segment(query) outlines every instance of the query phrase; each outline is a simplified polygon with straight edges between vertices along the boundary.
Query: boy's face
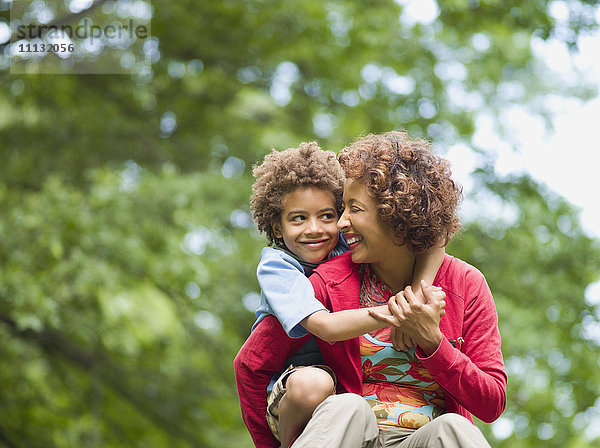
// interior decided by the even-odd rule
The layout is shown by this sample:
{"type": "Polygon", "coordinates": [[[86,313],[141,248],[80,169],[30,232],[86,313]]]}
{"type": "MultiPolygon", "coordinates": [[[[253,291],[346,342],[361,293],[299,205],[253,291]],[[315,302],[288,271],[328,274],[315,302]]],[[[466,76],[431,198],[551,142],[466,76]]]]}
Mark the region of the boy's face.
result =
{"type": "Polygon", "coordinates": [[[337,215],[333,193],[329,191],[313,187],[301,187],[285,195],[283,199],[283,210],[280,222],[273,222],[272,227],[276,238],[282,238],[285,244],[290,251],[305,261],[314,263],[323,260],[336,245],[338,240],[337,215]]]}

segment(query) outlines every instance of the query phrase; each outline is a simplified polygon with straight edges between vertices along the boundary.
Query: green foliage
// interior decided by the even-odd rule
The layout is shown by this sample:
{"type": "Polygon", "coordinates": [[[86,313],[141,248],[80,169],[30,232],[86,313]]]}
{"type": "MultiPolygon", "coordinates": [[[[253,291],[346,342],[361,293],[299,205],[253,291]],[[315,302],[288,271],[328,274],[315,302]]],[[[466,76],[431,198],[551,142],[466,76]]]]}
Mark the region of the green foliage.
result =
{"type": "Polygon", "coordinates": [[[238,330],[250,325],[246,310],[241,307],[239,278],[249,279],[248,291],[256,290],[252,266],[262,243],[250,229],[234,227],[226,209],[208,206],[217,192],[230,205],[239,205],[242,214],[247,207],[248,179],[226,180],[219,175],[181,175],[171,166],[156,174],[134,171],[131,164],[120,173],[104,170],[90,172],[89,189],[84,193],[55,176],[48,178],[39,191],[17,194],[2,188],[3,219],[0,224],[3,237],[0,248],[1,274],[0,327],[5,340],[14,341],[0,348],[5,363],[0,371],[0,382],[17,386],[2,388],[1,428],[9,446],[119,446],[124,439],[134,446],[166,446],[175,441],[184,446],[209,446],[221,439],[233,444],[243,433],[230,430],[241,425],[232,373],[233,357],[242,340],[238,330]],[[45,430],[31,432],[32,426],[45,430]]]}
{"type": "MultiPolygon", "coordinates": [[[[574,441],[591,422],[585,412],[594,407],[600,384],[595,373],[600,363],[599,340],[591,338],[585,327],[599,324],[597,308],[585,300],[585,287],[598,279],[598,267],[600,263],[600,244],[584,234],[576,219],[576,213],[568,203],[525,176],[499,179],[489,172],[481,171],[478,177],[480,186],[489,192],[487,210],[492,216],[476,218],[447,250],[482,269],[493,292],[498,310],[506,365],[509,376],[509,404],[505,417],[515,422],[515,434],[496,446],[537,446],[535,439],[552,428],[552,437],[543,442],[545,446],[563,447],[574,441]],[[490,203],[499,205],[500,219],[494,215],[490,203]]],[[[580,442],[579,446],[593,446],[580,442]]]]}
{"type": "MultiPolygon", "coordinates": [[[[537,110],[545,93],[590,96],[590,86],[548,77],[531,52],[530,39],[560,38],[574,49],[577,37],[597,27],[592,12],[598,1],[568,1],[569,18],[560,24],[548,14],[549,2],[439,0],[435,21],[409,24],[403,1],[231,1],[154,1],[151,33],[160,51],[151,75],[0,75],[0,359],[0,447],[252,446],[239,414],[232,368],[233,358],[249,331],[254,315],[244,306],[258,291],[254,270],[263,241],[249,222],[250,167],[272,147],[283,149],[311,139],[336,152],[360,134],[405,127],[411,134],[433,139],[440,149],[460,141],[469,144],[476,115],[482,108],[492,114],[514,104],[537,110]],[[506,86],[517,86],[518,96],[505,96],[506,86]],[[167,118],[175,127],[160,127],[167,118]]],[[[527,178],[497,179],[491,170],[482,170],[476,201],[500,210],[472,218],[448,251],[480,267],[496,295],[509,375],[509,405],[504,418],[514,429],[507,438],[495,441],[489,425],[481,425],[495,447],[590,447],[598,443],[583,436],[600,389],[597,378],[598,343],[589,332],[598,325],[598,308],[584,300],[584,289],[598,277],[600,247],[580,230],[576,212],[562,200],[527,178]]],[[[8,21],[8,2],[0,2],[0,26],[8,21]]],[[[0,70],[7,67],[7,46],[0,44],[0,70]]]]}

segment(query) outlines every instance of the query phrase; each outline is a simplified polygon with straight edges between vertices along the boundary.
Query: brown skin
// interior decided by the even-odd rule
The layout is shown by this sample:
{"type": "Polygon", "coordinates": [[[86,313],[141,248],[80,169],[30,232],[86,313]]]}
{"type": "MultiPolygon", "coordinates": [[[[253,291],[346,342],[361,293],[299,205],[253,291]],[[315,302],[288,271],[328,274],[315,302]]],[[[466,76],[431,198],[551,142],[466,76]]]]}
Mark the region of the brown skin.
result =
{"type": "MultiPolygon", "coordinates": [[[[433,153],[429,141],[414,139],[404,132],[393,132],[370,134],[360,138],[339,153],[338,158],[346,176],[346,182],[343,200],[346,208],[340,222],[346,219],[344,232],[349,232],[353,262],[370,263],[376,276],[394,292],[405,289],[389,302],[389,310],[395,317],[381,320],[391,325],[399,325],[402,330],[397,344],[406,346],[416,344],[428,354],[433,353],[441,340],[439,325],[443,312],[443,303],[426,300],[408,288],[404,289],[412,280],[413,275],[406,261],[406,253],[413,256],[436,247],[445,246],[454,233],[460,229],[457,207],[462,197],[461,188],[452,180],[449,162],[433,153]]],[[[378,316],[377,311],[371,310],[371,316],[378,316]]]]}
{"type": "Polygon", "coordinates": [[[388,305],[395,318],[385,317],[376,310],[370,310],[369,314],[394,327],[401,329],[399,339],[394,345],[406,349],[410,346],[417,345],[424,351],[434,348],[433,353],[441,340],[441,333],[439,329],[439,323],[443,309],[439,299],[429,301],[420,295],[416,296],[408,284],[413,281],[413,274],[415,258],[406,245],[397,244],[397,239],[392,235],[389,224],[381,218],[376,200],[370,196],[364,182],[347,178],[343,197],[344,211],[338,222],[338,227],[344,232],[352,253],[352,260],[357,263],[369,263],[375,274],[391,291],[398,294],[394,300],[390,300],[388,305]]]}
{"type": "MultiPolygon", "coordinates": [[[[284,241],[288,249],[304,260],[320,261],[331,249],[322,247],[320,242],[316,248],[303,247],[305,241],[330,241],[333,245],[333,237],[337,238],[337,227],[331,216],[334,212],[334,196],[327,191],[313,187],[300,187],[283,197],[284,212],[281,223],[273,223],[273,234],[284,241]]],[[[319,368],[303,368],[290,375],[286,383],[286,392],[279,404],[279,427],[282,446],[287,447],[293,438],[303,430],[318,405],[335,391],[331,377],[319,368]]],[[[350,339],[388,325],[387,323],[370,314],[367,308],[334,312],[318,311],[305,318],[301,323],[309,332],[328,342],[350,339]]],[[[412,255],[402,262],[406,265],[407,276],[405,280],[401,280],[402,284],[412,279],[414,270],[416,275],[432,281],[443,259],[443,248],[417,257],[412,255]]],[[[377,221],[380,231],[375,238],[368,240],[375,242],[375,251],[390,243],[385,223],[377,221]]],[[[380,316],[394,317],[386,304],[373,309],[380,316]]],[[[432,289],[431,294],[436,295],[444,293],[432,289]]],[[[403,349],[408,347],[399,343],[403,349]]],[[[369,226],[369,220],[364,225],[369,226]]]]}
{"type": "MultiPolygon", "coordinates": [[[[443,300],[438,297],[442,291],[431,291],[432,298],[417,298],[412,291],[401,291],[416,278],[420,278],[416,255],[426,252],[431,256],[448,241],[449,237],[458,227],[454,214],[454,209],[460,195],[447,175],[447,163],[429,153],[427,141],[408,141],[402,133],[389,133],[381,136],[365,136],[343,151],[339,159],[347,178],[358,179],[372,200],[367,216],[364,210],[350,210],[351,218],[339,227],[360,239],[350,244],[353,262],[370,263],[375,273],[392,291],[404,294],[411,307],[405,310],[394,299],[384,311],[372,310],[376,315],[365,314],[373,320],[382,313],[396,322],[406,322],[412,330],[407,331],[403,328],[397,345],[406,348],[414,343],[429,351],[439,344],[438,335],[432,326],[436,309],[440,320],[443,312],[443,300]],[[393,191],[398,185],[402,185],[403,194],[393,191]],[[421,177],[412,179],[412,172],[420,172],[421,177]],[[423,210],[422,204],[429,204],[428,210],[423,210]]],[[[278,237],[273,231],[272,222],[280,222],[282,198],[288,193],[301,186],[322,188],[331,191],[335,198],[339,198],[340,176],[334,173],[315,184],[314,179],[324,174],[323,166],[328,166],[328,160],[324,157],[318,170],[314,165],[306,165],[306,160],[324,153],[313,143],[265,157],[265,162],[253,171],[258,180],[253,187],[252,209],[254,218],[260,230],[266,233],[271,242],[278,237]],[[273,184],[281,187],[279,192],[273,191],[273,184]],[[290,166],[297,168],[291,175],[290,166]]],[[[299,385],[307,372],[301,374],[299,370],[288,378],[289,387],[286,400],[280,403],[280,424],[283,428],[282,446],[287,447],[293,436],[302,429],[317,405],[328,396],[330,390],[327,386],[309,400],[308,392],[299,385]]],[[[332,323],[322,311],[301,322],[307,329],[318,336],[319,327],[332,323]]],[[[334,332],[340,328],[336,323],[323,337],[332,339],[334,332]]],[[[344,196],[347,210],[356,204],[344,196]]],[[[434,270],[436,273],[443,258],[443,249],[439,249],[441,256],[434,270]]],[[[386,320],[378,320],[379,328],[388,324],[386,320]]],[[[343,334],[345,338],[356,336],[343,334]]]]}
{"type": "Polygon", "coordinates": [[[307,367],[298,370],[288,377],[286,384],[286,392],[282,398],[279,405],[280,420],[279,423],[279,431],[281,446],[287,448],[291,443],[294,437],[302,431],[311,417],[317,406],[321,403],[329,396],[335,394],[335,386],[332,377],[322,369],[313,367],[307,367]]]}
{"type": "MultiPolygon", "coordinates": [[[[303,321],[303,326],[310,330],[305,322],[310,322],[313,334],[317,326],[330,324],[337,334],[341,331],[346,331],[354,336],[372,331],[373,325],[364,319],[363,313],[374,321],[378,327],[405,325],[398,335],[421,335],[415,328],[430,326],[437,316],[442,319],[445,294],[439,287],[427,286],[425,281],[421,281],[420,288],[424,294],[415,294],[410,286],[400,292],[388,302],[388,306],[383,306],[330,313],[323,311],[315,313],[303,321]],[[407,312],[402,319],[398,319],[396,299],[404,301],[406,295],[415,308],[407,312]],[[416,313],[420,316],[428,316],[429,320],[415,319],[416,313]],[[334,322],[339,322],[341,329],[334,322]],[[335,317],[339,320],[332,322],[335,317]],[[320,323],[320,318],[325,319],[320,323]]],[[[300,369],[289,376],[286,382],[286,392],[279,403],[279,433],[282,447],[288,447],[295,436],[302,432],[317,406],[329,396],[336,393],[331,376],[322,369],[308,367],[300,369]]],[[[440,339],[435,343],[435,332],[432,332],[433,337],[416,337],[415,344],[403,346],[403,351],[417,344],[424,350],[428,350],[439,345],[440,339]]],[[[428,335],[429,330],[425,329],[424,334],[428,335]]]]}
{"type": "MultiPolygon", "coordinates": [[[[438,348],[443,336],[439,326],[441,319],[445,313],[443,309],[445,305],[445,299],[437,299],[424,301],[417,295],[415,295],[411,287],[407,285],[407,288],[399,293],[392,299],[388,302],[389,310],[395,316],[392,318],[380,313],[376,310],[369,310],[370,315],[379,319],[389,325],[398,326],[406,333],[410,335],[416,346],[420,347],[427,356],[432,355],[438,348]]],[[[424,291],[427,289],[423,281],[422,286],[424,291]]]]}
{"type": "Polygon", "coordinates": [[[382,134],[371,134],[359,139],[339,153],[339,160],[347,179],[357,180],[364,184],[369,194],[374,200],[380,216],[387,224],[398,245],[406,246],[411,254],[418,255],[430,248],[445,246],[451,237],[461,227],[456,211],[462,196],[461,189],[451,178],[450,163],[432,152],[428,141],[413,138],[402,132],[389,132],[382,134]]]}
{"type": "Polygon", "coordinates": [[[285,196],[299,188],[316,188],[332,193],[336,214],[339,210],[345,177],[334,152],[323,150],[314,142],[309,143],[302,143],[296,148],[290,148],[280,152],[274,150],[264,158],[263,162],[253,168],[253,174],[256,179],[252,187],[252,194],[250,202],[253,218],[260,232],[265,233],[270,244],[274,243],[278,238],[271,224],[281,222],[283,210],[283,201],[285,196]]]}

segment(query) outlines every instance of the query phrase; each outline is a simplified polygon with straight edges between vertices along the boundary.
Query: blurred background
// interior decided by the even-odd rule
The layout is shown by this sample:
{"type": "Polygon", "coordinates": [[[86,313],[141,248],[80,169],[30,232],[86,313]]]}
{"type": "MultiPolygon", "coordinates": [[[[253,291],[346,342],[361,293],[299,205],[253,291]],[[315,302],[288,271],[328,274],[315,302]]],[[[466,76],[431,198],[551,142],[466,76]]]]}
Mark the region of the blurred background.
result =
{"type": "MultiPolygon", "coordinates": [[[[281,150],[311,139],[336,152],[363,133],[401,129],[433,141],[435,150],[449,158],[466,191],[462,211],[464,229],[446,250],[474,265],[486,275],[497,304],[509,381],[507,410],[495,424],[478,423],[494,447],[600,447],[600,227],[597,209],[600,109],[597,98],[600,76],[599,1],[429,0],[164,1],[16,0],[0,2],[0,447],[252,447],[239,412],[232,362],[251,327],[259,291],[254,272],[265,238],[257,233],[250,216],[251,169],[272,147],[281,150]],[[74,75],[66,65],[54,65],[55,74],[40,74],[40,60],[20,60],[21,74],[11,73],[10,48],[20,42],[15,29],[35,17],[40,23],[76,23],[92,11],[96,16],[147,17],[152,33],[143,47],[119,47],[121,74],[74,75]],[[137,70],[136,61],[146,61],[145,69],[137,70]]],[[[118,50],[100,46],[80,55],[80,61],[98,67],[118,50]]]]}

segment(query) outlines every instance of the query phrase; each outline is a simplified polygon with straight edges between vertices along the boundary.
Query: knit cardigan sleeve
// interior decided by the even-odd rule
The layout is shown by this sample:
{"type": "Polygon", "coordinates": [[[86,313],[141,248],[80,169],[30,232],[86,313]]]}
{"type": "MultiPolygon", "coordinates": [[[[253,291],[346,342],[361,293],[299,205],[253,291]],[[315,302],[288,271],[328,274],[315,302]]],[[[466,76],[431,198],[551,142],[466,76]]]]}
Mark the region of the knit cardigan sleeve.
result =
{"type": "Polygon", "coordinates": [[[463,315],[454,317],[462,319],[462,340],[455,348],[445,336],[436,351],[430,357],[424,357],[423,351],[417,350],[417,355],[432,376],[451,396],[459,405],[484,422],[490,423],[498,418],[506,407],[506,394],[507,376],[504,368],[497,314],[492,295],[483,275],[474,268],[469,268],[464,275],[465,290],[463,315]]]}

